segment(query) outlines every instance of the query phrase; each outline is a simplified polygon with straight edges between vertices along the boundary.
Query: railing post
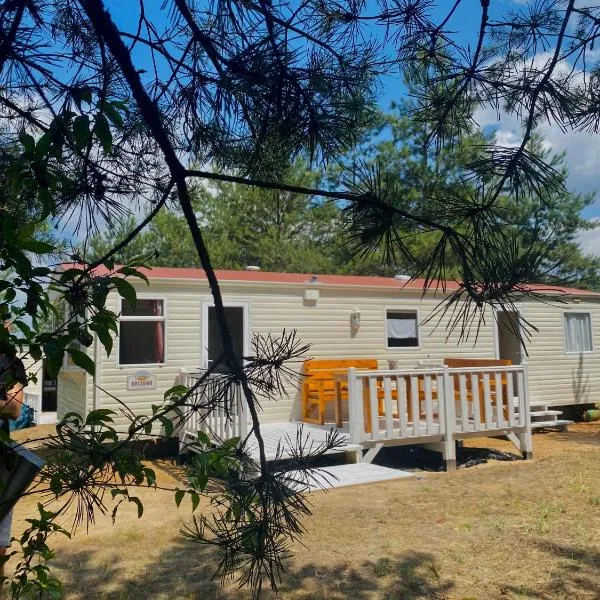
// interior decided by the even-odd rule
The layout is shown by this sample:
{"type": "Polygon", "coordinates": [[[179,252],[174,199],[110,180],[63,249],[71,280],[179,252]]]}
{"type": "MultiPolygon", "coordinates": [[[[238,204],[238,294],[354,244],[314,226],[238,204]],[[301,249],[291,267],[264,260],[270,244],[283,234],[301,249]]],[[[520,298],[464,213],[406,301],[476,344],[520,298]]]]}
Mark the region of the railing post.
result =
{"type": "Polygon", "coordinates": [[[528,367],[526,361],[522,366],[522,370],[518,375],[522,382],[519,386],[519,412],[523,420],[520,424],[525,427],[525,430],[518,434],[522,455],[526,459],[531,459],[533,455],[533,449],[531,423],[530,409],[528,387],[528,367]]]}
{"type": "Polygon", "coordinates": [[[455,397],[452,378],[448,367],[444,364],[443,385],[443,411],[444,423],[443,446],[443,456],[446,466],[446,471],[454,471],[456,468],[456,445],[453,435],[456,427],[455,404],[455,397]]]}
{"type": "Polygon", "coordinates": [[[348,370],[348,392],[349,414],[349,433],[351,442],[357,444],[362,441],[364,426],[363,408],[362,401],[362,385],[358,380],[356,373],[356,368],[350,367],[348,370]]]}

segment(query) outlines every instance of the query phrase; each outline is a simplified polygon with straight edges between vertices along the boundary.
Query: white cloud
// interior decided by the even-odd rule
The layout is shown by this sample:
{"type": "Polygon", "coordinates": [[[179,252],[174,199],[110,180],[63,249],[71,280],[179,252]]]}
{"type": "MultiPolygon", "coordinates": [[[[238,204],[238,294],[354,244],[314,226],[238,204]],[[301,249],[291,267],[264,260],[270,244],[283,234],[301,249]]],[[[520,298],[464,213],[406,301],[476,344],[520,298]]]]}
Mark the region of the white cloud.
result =
{"type": "MultiPolygon", "coordinates": [[[[567,184],[570,190],[576,192],[593,192],[600,188],[600,135],[576,131],[563,132],[557,124],[543,124],[538,129],[545,140],[546,147],[554,152],[566,151],[566,157],[569,175],[567,184]]],[[[514,147],[522,140],[522,128],[516,118],[502,113],[499,119],[495,109],[478,109],[475,113],[474,118],[481,128],[491,127],[495,129],[497,144],[514,147]]]]}
{"type": "MultiPolygon", "coordinates": [[[[577,236],[576,240],[585,254],[600,256],[600,227],[589,230],[580,231],[577,236]]],[[[589,220],[596,223],[600,226],[600,217],[596,217],[589,220]]]]}

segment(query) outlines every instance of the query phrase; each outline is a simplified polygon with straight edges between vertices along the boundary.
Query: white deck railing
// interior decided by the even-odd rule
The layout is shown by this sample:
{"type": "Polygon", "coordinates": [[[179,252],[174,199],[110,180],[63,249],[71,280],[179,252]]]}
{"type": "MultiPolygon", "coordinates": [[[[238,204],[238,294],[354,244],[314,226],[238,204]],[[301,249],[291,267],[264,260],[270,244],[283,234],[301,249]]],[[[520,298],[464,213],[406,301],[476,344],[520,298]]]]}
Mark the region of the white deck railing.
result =
{"type": "Polygon", "coordinates": [[[352,443],[378,442],[383,444],[451,441],[477,434],[490,436],[511,433],[522,437],[521,450],[531,453],[531,435],[526,366],[451,368],[446,367],[417,370],[391,371],[359,371],[354,368],[348,370],[349,428],[352,443]]]}
{"type": "MultiPolygon", "coordinates": [[[[188,408],[185,412],[187,419],[182,428],[180,435],[180,440],[196,439],[198,431],[202,431],[213,441],[217,442],[236,437],[244,437],[248,434],[247,412],[244,408],[243,397],[240,386],[236,386],[231,390],[232,396],[209,411],[202,409],[195,411],[188,408]],[[223,405],[227,403],[228,411],[223,405]]],[[[218,380],[223,377],[218,374],[213,374],[195,389],[188,404],[198,406],[209,406],[218,396],[218,390],[221,389],[218,380]]],[[[191,389],[203,375],[203,371],[182,371],[181,376],[182,384],[191,389]]]]}

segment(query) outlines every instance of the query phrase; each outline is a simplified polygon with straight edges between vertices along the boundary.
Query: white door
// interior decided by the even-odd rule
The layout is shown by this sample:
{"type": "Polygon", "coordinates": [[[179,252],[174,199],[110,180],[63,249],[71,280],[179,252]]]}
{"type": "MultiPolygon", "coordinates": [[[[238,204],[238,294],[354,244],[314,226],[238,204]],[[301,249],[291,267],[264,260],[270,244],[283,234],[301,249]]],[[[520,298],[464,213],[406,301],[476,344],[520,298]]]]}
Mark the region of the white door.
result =
{"type": "MultiPolygon", "coordinates": [[[[245,301],[225,301],[224,306],[226,319],[233,339],[234,351],[240,360],[249,355],[250,349],[250,340],[249,303],[245,301]]],[[[216,311],[212,302],[204,302],[202,306],[202,368],[208,368],[223,354],[223,345],[216,317],[216,311]]],[[[223,364],[217,370],[222,370],[226,368],[223,364]]]]}
{"type": "Polygon", "coordinates": [[[495,312],[496,318],[496,325],[497,359],[510,359],[513,365],[518,365],[522,363],[525,354],[522,342],[523,331],[522,330],[521,316],[518,311],[507,311],[499,310],[495,312]]]}

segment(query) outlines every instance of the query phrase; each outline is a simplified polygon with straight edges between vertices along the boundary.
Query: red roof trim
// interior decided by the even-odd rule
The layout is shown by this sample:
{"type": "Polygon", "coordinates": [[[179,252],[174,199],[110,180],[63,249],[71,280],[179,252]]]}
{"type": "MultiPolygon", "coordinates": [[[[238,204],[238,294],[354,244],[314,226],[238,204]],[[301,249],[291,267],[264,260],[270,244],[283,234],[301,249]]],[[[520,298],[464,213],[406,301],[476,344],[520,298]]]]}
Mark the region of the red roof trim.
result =
{"type": "MultiPolygon", "coordinates": [[[[287,284],[306,284],[360,287],[377,287],[389,289],[423,291],[424,279],[416,279],[407,281],[397,279],[393,277],[318,274],[294,273],[286,273],[262,271],[215,270],[218,280],[222,282],[287,284]]],[[[139,269],[150,279],[206,280],[204,269],[191,268],[154,267],[139,269]]],[[[551,294],[565,294],[587,296],[600,296],[600,293],[581,289],[558,286],[552,286],[540,284],[530,284],[530,290],[551,294]]],[[[102,265],[93,270],[96,275],[106,275],[112,273],[102,265]]],[[[446,291],[452,291],[458,289],[458,283],[454,281],[446,281],[446,291]]],[[[59,266],[60,270],[71,268],[81,268],[76,264],[64,264],[59,266]]]]}

